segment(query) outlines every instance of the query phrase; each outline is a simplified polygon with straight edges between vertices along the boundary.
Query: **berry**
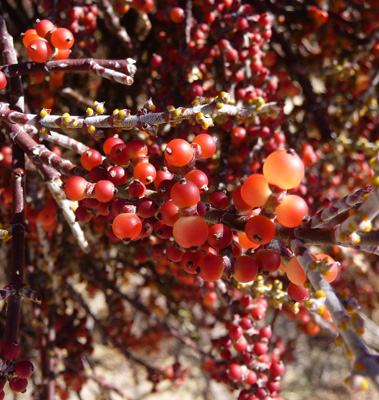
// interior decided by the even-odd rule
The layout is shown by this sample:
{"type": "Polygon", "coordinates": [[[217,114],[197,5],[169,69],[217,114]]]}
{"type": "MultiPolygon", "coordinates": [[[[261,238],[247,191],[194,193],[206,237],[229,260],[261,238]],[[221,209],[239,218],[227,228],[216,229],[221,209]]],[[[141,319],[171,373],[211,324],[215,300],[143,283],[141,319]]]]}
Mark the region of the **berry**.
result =
{"type": "Polygon", "coordinates": [[[173,235],[176,242],[181,246],[185,248],[188,248],[196,246],[200,246],[206,242],[208,235],[208,226],[206,222],[200,217],[196,216],[191,216],[189,217],[182,217],[177,220],[173,228],[173,235]]]}
{"type": "Polygon", "coordinates": [[[86,187],[88,182],[83,178],[79,176],[72,176],[66,181],[64,190],[66,195],[68,199],[75,201],[79,201],[85,198],[86,187]]]}
{"type": "Polygon", "coordinates": [[[111,181],[107,180],[101,180],[96,183],[95,188],[95,198],[99,201],[103,203],[104,203],[108,202],[112,200],[114,196],[115,188],[114,184],[111,181]]]}
{"type": "Polygon", "coordinates": [[[22,360],[17,363],[15,370],[16,375],[20,378],[25,378],[25,379],[29,377],[33,374],[34,368],[33,364],[28,360],[22,360]]]}
{"type": "Polygon", "coordinates": [[[69,30],[65,28],[58,28],[52,32],[51,37],[50,39],[53,46],[60,50],[66,50],[71,49],[74,43],[74,37],[70,30],[69,30]]]}
{"type": "Polygon", "coordinates": [[[308,289],[307,289],[302,286],[297,285],[292,282],[290,282],[287,288],[287,291],[290,298],[298,302],[302,302],[308,299],[309,299],[309,293],[308,289]]]}
{"type": "Polygon", "coordinates": [[[122,142],[121,143],[117,143],[112,147],[109,155],[112,162],[119,165],[126,165],[130,162],[129,158],[126,153],[126,144],[122,142]]]}
{"type": "Polygon", "coordinates": [[[156,170],[154,166],[150,163],[142,162],[135,165],[133,173],[135,179],[137,179],[145,185],[147,185],[151,183],[155,180],[156,174],[156,170]]]}
{"type": "Polygon", "coordinates": [[[197,144],[201,147],[202,154],[201,158],[206,159],[207,159],[213,156],[216,151],[217,147],[217,145],[216,141],[213,136],[212,136],[208,134],[199,134],[193,139],[192,143],[197,144]]]}
{"type": "Polygon", "coordinates": [[[244,202],[248,204],[250,208],[261,207],[265,205],[271,192],[269,188],[268,181],[263,175],[259,174],[250,175],[241,187],[241,196],[244,202]]]}
{"type": "Polygon", "coordinates": [[[0,73],[0,90],[6,89],[5,88],[7,85],[7,79],[5,75],[1,70],[0,73]]]}
{"type": "Polygon", "coordinates": [[[180,264],[183,269],[190,274],[195,274],[198,272],[196,271],[198,264],[199,260],[203,257],[203,255],[201,251],[196,251],[186,250],[183,255],[181,259],[180,264]]]}
{"type": "Polygon", "coordinates": [[[4,359],[8,360],[12,360],[18,357],[18,356],[20,352],[20,346],[18,342],[10,340],[7,340],[2,344],[1,349],[1,354],[4,359]]]}
{"type": "Polygon", "coordinates": [[[121,138],[117,137],[111,137],[106,140],[103,145],[103,150],[106,155],[108,155],[110,154],[113,147],[114,146],[121,143],[125,144],[123,140],[121,138]]]}
{"type": "Polygon", "coordinates": [[[27,52],[30,58],[34,61],[38,63],[43,63],[49,60],[52,55],[52,50],[49,44],[43,39],[36,39],[32,41],[31,41],[28,46],[27,48],[27,52]]]}
{"type": "Polygon", "coordinates": [[[227,371],[227,376],[232,380],[240,380],[242,376],[242,370],[240,365],[236,364],[230,364],[227,371]]]}
{"type": "Polygon", "coordinates": [[[232,324],[234,325],[231,325],[228,331],[230,338],[234,340],[238,340],[243,334],[243,330],[241,326],[236,324],[232,324]]]}
{"type": "Polygon", "coordinates": [[[282,189],[291,189],[300,184],[304,176],[304,164],[300,157],[292,150],[276,150],[268,156],[263,165],[263,174],[269,183],[277,186],[282,189]]]}
{"type": "Polygon", "coordinates": [[[174,184],[172,188],[170,193],[173,203],[180,208],[184,208],[193,206],[197,204],[200,200],[200,191],[197,185],[193,182],[183,178],[178,182],[174,184]]]}
{"type": "Polygon", "coordinates": [[[245,227],[245,231],[248,239],[255,243],[260,245],[269,243],[273,239],[275,235],[276,229],[274,224],[269,218],[259,215],[250,218],[247,222],[245,227]]]}
{"type": "Polygon", "coordinates": [[[304,199],[296,195],[287,195],[283,200],[275,209],[276,216],[278,223],[286,227],[291,228],[296,227],[302,224],[302,220],[308,213],[308,206],[304,199]]]}
{"type": "Polygon", "coordinates": [[[216,281],[221,278],[224,270],[224,265],[223,261],[221,257],[213,254],[207,254],[200,259],[198,263],[198,268],[200,268],[199,275],[203,280],[208,282],[212,282],[216,281]]]}
{"type": "Polygon", "coordinates": [[[81,163],[83,167],[84,168],[89,171],[90,171],[95,167],[101,164],[102,162],[102,157],[101,153],[96,150],[93,149],[89,149],[82,154],[81,159],[81,163]]]}
{"type": "Polygon", "coordinates": [[[41,37],[40,37],[35,29],[28,29],[23,35],[23,43],[25,47],[29,47],[28,46],[32,41],[37,39],[41,39],[41,37]]]}
{"type": "Polygon", "coordinates": [[[303,286],[306,281],[306,275],[304,271],[296,257],[292,257],[289,261],[286,267],[286,273],[289,280],[296,285],[303,286]]]}
{"type": "Polygon", "coordinates": [[[186,140],[180,139],[174,139],[167,144],[165,151],[165,158],[172,166],[177,167],[182,167],[188,164],[192,160],[193,156],[193,151],[191,146],[186,140]]]}
{"type": "Polygon", "coordinates": [[[175,7],[171,9],[169,13],[170,19],[175,23],[179,23],[183,22],[185,18],[185,14],[183,9],[180,7],[175,7]]]}
{"type": "Polygon", "coordinates": [[[209,230],[208,238],[207,240],[209,244],[213,247],[217,249],[222,249],[230,245],[233,239],[233,234],[231,229],[227,226],[223,224],[214,224],[209,230]]]}
{"type": "Polygon", "coordinates": [[[138,237],[142,229],[142,224],[140,218],[136,214],[128,213],[122,213],[117,215],[114,220],[112,225],[112,229],[115,236],[122,240],[132,240],[138,237]]]}
{"type": "Polygon", "coordinates": [[[27,379],[19,378],[16,377],[9,381],[9,386],[12,391],[17,392],[24,392],[26,389],[28,384],[28,380],[27,379]]]}
{"type": "Polygon", "coordinates": [[[126,144],[126,155],[131,159],[133,159],[147,156],[148,152],[148,148],[145,142],[141,140],[137,139],[131,141],[126,144]]]}
{"type": "Polygon", "coordinates": [[[246,255],[240,255],[236,260],[234,266],[234,272],[233,276],[238,282],[245,283],[250,282],[256,279],[258,272],[258,265],[255,259],[250,256],[246,255]]]}
{"type": "Polygon", "coordinates": [[[279,267],[281,263],[281,259],[280,255],[276,250],[266,249],[261,249],[263,250],[259,250],[256,256],[256,259],[260,270],[270,272],[275,272],[279,267]]]}
{"type": "Polygon", "coordinates": [[[185,179],[186,179],[195,183],[198,187],[201,192],[208,190],[208,178],[206,174],[202,171],[197,169],[194,169],[185,175],[185,179]]]}
{"type": "Polygon", "coordinates": [[[51,31],[55,29],[55,27],[54,23],[49,20],[44,19],[39,21],[38,21],[35,28],[36,29],[36,33],[42,38],[45,38],[47,34],[51,31]]]}

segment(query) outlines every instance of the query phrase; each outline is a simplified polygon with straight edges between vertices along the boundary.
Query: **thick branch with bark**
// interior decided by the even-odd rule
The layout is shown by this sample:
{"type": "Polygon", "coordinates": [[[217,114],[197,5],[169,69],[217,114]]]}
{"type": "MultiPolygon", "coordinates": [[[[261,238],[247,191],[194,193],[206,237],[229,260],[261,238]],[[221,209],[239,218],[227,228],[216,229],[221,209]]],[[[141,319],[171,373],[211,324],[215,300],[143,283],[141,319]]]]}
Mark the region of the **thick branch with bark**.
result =
{"type": "Polygon", "coordinates": [[[320,272],[311,268],[311,265],[314,260],[303,244],[298,238],[290,241],[290,247],[296,256],[307,277],[315,291],[321,291],[325,296],[325,304],[346,345],[355,357],[355,361],[353,373],[361,375],[368,376],[379,391],[379,356],[371,352],[363,340],[361,336],[356,333],[352,322],[354,315],[349,315],[336,293],[320,272]]]}

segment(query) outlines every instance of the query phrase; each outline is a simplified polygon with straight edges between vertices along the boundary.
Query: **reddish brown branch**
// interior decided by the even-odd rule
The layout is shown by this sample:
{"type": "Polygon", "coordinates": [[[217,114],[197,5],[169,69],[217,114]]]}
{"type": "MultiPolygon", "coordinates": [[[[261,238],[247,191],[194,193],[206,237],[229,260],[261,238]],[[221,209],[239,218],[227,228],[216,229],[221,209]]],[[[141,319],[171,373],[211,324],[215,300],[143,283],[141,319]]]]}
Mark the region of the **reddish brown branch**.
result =
{"type": "MultiPolygon", "coordinates": [[[[13,199],[12,206],[12,247],[9,280],[10,285],[20,286],[24,285],[25,249],[25,158],[24,153],[17,143],[13,143],[12,150],[12,195],[13,199]]],[[[4,340],[10,340],[17,341],[18,339],[22,299],[20,295],[16,294],[9,298],[4,336],[4,340]]],[[[13,38],[8,32],[4,19],[0,15],[0,47],[2,51],[2,55],[4,63],[17,63],[17,58],[13,43],[13,38]]],[[[11,107],[23,113],[23,91],[20,77],[15,77],[9,80],[10,94],[10,101],[11,107]]]]}

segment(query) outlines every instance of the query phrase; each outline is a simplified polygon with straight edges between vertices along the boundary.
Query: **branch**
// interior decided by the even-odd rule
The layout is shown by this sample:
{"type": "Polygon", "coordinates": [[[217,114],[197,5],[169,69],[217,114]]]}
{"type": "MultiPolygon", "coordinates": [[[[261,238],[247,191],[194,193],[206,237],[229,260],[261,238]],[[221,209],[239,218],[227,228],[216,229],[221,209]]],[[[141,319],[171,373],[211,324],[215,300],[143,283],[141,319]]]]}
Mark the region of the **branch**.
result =
{"type": "Polygon", "coordinates": [[[325,304],[345,343],[355,358],[353,373],[360,375],[368,376],[379,391],[379,357],[375,354],[371,352],[361,337],[357,332],[361,333],[361,327],[357,328],[354,319],[356,320],[355,315],[359,317],[357,313],[349,315],[337,295],[335,291],[319,271],[310,269],[313,261],[312,257],[300,240],[296,239],[290,241],[290,247],[295,254],[308,279],[312,285],[315,291],[322,293],[325,297],[325,304]]]}
{"type": "Polygon", "coordinates": [[[115,33],[120,40],[122,44],[124,44],[126,49],[129,50],[133,49],[133,44],[130,37],[127,32],[124,26],[120,25],[120,20],[114,11],[114,9],[111,2],[107,0],[100,0],[100,5],[102,6],[106,22],[109,29],[115,33]]]}
{"type": "MultiPolygon", "coordinates": [[[[10,109],[6,103],[0,103],[0,120],[6,122],[14,124],[26,124],[35,125],[39,127],[49,128],[77,129],[87,127],[90,131],[92,128],[113,128],[130,129],[136,127],[142,130],[147,130],[161,124],[177,124],[185,120],[196,118],[197,122],[201,124],[204,129],[213,126],[212,118],[206,116],[211,114],[218,115],[225,115],[238,117],[242,119],[249,119],[257,114],[267,112],[274,107],[276,103],[267,103],[260,107],[254,105],[248,108],[240,108],[236,106],[224,103],[222,98],[217,98],[210,103],[202,105],[197,104],[190,108],[186,108],[169,106],[167,112],[153,113],[137,113],[137,115],[130,115],[130,110],[115,110],[112,115],[80,116],[72,116],[66,115],[62,116],[43,113],[39,115],[33,114],[26,114],[10,109]]],[[[150,110],[154,110],[155,106],[150,102],[150,110]]]]}
{"type": "Polygon", "coordinates": [[[346,211],[363,202],[365,198],[365,196],[373,191],[373,187],[369,186],[361,189],[350,195],[344,197],[337,201],[331,206],[318,212],[317,214],[312,217],[311,222],[311,228],[319,228],[329,222],[342,213],[346,211]]]}
{"type": "MultiPolygon", "coordinates": [[[[25,217],[25,156],[22,150],[15,142],[12,146],[12,222],[12,245],[9,284],[20,287],[24,285],[25,253],[25,228],[26,224],[25,217]]],[[[8,299],[8,304],[6,322],[4,333],[4,340],[18,341],[22,298],[19,294],[15,294],[8,299]]],[[[7,63],[17,63],[17,56],[15,51],[12,37],[8,32],[5,22],[1,14],[0,16],[0,48],[2,52],[3,61],[7,63]]],[[[21,112],[23,111],[24,103],[23,91],[20,77],[15,77],[9,80],[10,92],[10,102],[12,107],[21,112]]]]}
{"type": "Polygon", "coordinates": [[[26,132],[21,126],[7,122],[2,121],[2,125],[4,126],[9,137],[12,142],[17,144],[28,156],[36,166],[43,164],[50,166],[66,176],[77,175],[83,176],[87,174],[85,170],[72,164],[69,160],[64,159],[49,150],[43,145],[36,143],[26,132]]]}
{"type": "MultiPolygon", "coordinates": [[[[358,231],[370,232],[372,228],[372,222],[379,213],[379,190],[377,187],[370,195],[364,203],[359,207],[357,211],[340,224],[336,226],[333,231],[334,241],[338,244],[344,245],[348,244],[353,245],[361,245],[366,243],[361,243],[361,233],[358,231]]],[[[374,244],[379,245],[378,241],[374,244]]]]}
{"type": "Polygon", "coordinates": [[[26,62],[28,63],[18,63],[14,61],[8,65],[1,66],[0,70],[8,77],[27,75],[34,73],[43,72],[47,74],[50,74],[57,71],[74,72],[90,72],[102,77],[122,84],[129,85],[133,85],[133,77],[136,71],[135,62],[133,59],[129,58],[121,60],[102,60],[88,58],[90,59],[71,59],[51,61],[44,63],[26,62]]]}

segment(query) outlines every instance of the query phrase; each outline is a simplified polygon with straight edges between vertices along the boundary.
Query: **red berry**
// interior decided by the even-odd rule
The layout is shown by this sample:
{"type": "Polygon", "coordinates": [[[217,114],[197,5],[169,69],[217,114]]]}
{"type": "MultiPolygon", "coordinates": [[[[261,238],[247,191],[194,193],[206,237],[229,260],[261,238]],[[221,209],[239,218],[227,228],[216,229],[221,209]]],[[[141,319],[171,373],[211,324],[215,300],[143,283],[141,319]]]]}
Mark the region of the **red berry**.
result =
{"type": "Polygon", "coordinates": [[[183,247],[188,248],[196,246],[200,246],[206,242],[208,235],[208,225],[201,217],[197,216],[192,216],[188,217],[182,217],[177,220],[173,228],[173,235],[175,240],[179,245],[183,247]]]}
{"type": "Polygon", "coordinates": [[[248,255],[240,255],[236,260],[234,266],[234,272],[233,276],[238,282],[245,283],[250,282],[256,279],[258,272],[258,265],[255,259],[248,255]]]}
{"type": "Polygon", "coordinates": [[[258,251],[256,258],[260,270],[270,272],[275,272],[279,267],[281,263],[281,259],[280,255],[276,250],[268,249],[263,249],[258,251]]]}
{"type": "Polygon", "coordinates": [[[1,349],[1,356],[7,360],[12,360],[18,357],[18,356],[20,352],[20,346],[18,342],[17,341],[7,340],[2,344],[1,349]]]}
{"type": "Polygon", "coordinates": [[[276,229],[274,223],[270,219],[266,217],[261,215],[257,215],[250,218],[247,222],[245,227],[245,231],[248,239],[255,243],[260,245],[269,243],[273,239],[275,235],[276,229]]]}
{"type": "Polygon", "coordinates": [[[178,182],[174,184],[170,192],[173,203],[180,208],[184,208],[193,206],[197,204],[200,200],[200,191],[197,185],[193,182],[183,178],[178,182]]]}
{"type": "Polygon", "coordinates": [[[121,138],[117,137],[110,137],[104,142],[103,146],[103,150],[106,155],[108,155],[110,154],[113,147],[114,146],[121,143],[125,144],[123,140],[121,138]]]}
{"type": "Polygon", "coordinates": [[[206,159],[207,159],[213,156],[213,155],[216,151],[217,147],[217,145],[216,141],[214,137],[208,134],[199,134],[193,139],[192,143],[197,144],[201,147],[202,154],[201,158],[206,159]]]}
{"type": "Polygon", "coordinates": [[[240,365],[236,364],[232,364],[230,365],[229,366],[227,372],[229,379],[234,380],[240,380],[242,376],[242,372],[243,373],[240,365]]]}
{"type": "Polygon", "coordinates": [[[172,166],[177,167],[182,167],[188,164],[192,160],[193,156],[193,151],[191,146],[186,140],[180,139],[174,139],[167,144],[165,151],[165,158],[172,166]]]}
{"type": "Polygon", "coordinates": [[[234,325],[231,325],[228,332],[231,339],[236,340],[238,340],[243,334],[243,330],[241,326],[236,324],[232,324],[234,325]]]}
{"type": "Polygon", "coordinates": [[[64,190],[66,194],[67,197],[71,200],[75,201],[83,200],[86,194],[87,181],[85,179],[80,176],[70,176],[72,177],[68,178],[65,184],[64,190]]]}
{"type": "Polygon", "coordinates": [[[214,224],[209,230],[208,238],[207,240],[209,244],[213,247],[217,249],[222,249],[230,245],[233,239],[233,233],[231,229],[227,226],[223,224],[214,224]]]}
{"type": "Polygon", "coordinates": [[[7,85],[7,79],[5,75],[1,70],[0,73],[0,90],[6,89],[5,88],[7,85]]]}
{"type": "Polygon", "coordinates": [[[16,375],[20,378],[25,378],[25,379],[29,377],[33,374],[34,368],[33,364],[28,360],[23,360],[19,362],[18,362],[16,366],[15,371],[16,375]]]}
{"type": "Polygon", "coordinates": [[[30,42],[27,48],[27,52],[30,58],[34,61],[38,63],[43,63],[49,60],[52,55],[52,50],[50,46],[45,39],[37,39],[30,42]]]}
{"type": "Polygon", "coordinates": [[[156,169],[151,163],[141,162],[136,165],[135,165],[133,173],[135,179],[137,179],[145,185],[147,185],[151,183],[155,180],[156,174],[156,169]]]}
{"type": "Polygon", "coordinates": [[[207,254],[200,259],[198,263],[198,267],[200,268],[199,276],[204,280],[208,282],[212,282],[216,281],[221,278],[224,270],[224,263],[222,257],[212,254],[207,254]]]}
{"type": "Polygon", "coordinates": [[[122,213],[117,215],[114,220],[112,226],[113,233],[121,240],[132,240],[138,237],[142,229],[142,224],[140,218],[136,214],[128,213],[122,213]]]}
{"type": "Polygon", "coordinates": [[[62,50],[66,50],[70,49],[73,45],[75,40],[73,35],[70,30],[69,30],[65,28],[58,28],[52,32],[50,40],[51,40],[52,45],[58,49],[62,50]]]}
{"type": "Polygon", "coordinates": [[[185,14],[183,9],[180,7],[175,7],[171,9],[169,15],[171,20],[175,23],[179,23],[183,22],[185,18],[185,14]]]}
{"type": "Polygon", "coordinates": [[[37,39],[41,39],[41,37],[40,37],[35,29],[28,29],[23,35],[23,43],[25,47],[28,47],[29,43],[37,39]]]}
{"type": "Polygon", "coordinates": [[[304,164],[300,157],[292,150],[286,150],[277,150],[269,155],[263,165],[263,174],[269,183],[277,186],[282,189],[291,189],[299,185],[304,176],[304,164]]]}
{"type": "Polygon", "coordinates": [[[90,149],[86,151],[81,155],[81,163],[83,167],[84,168],[89,171],[90,171],[95,167],[101,164],[102,162],[102,157],[101,153],[96,150],[92,149],[90,149]]]}
{"type": "Polygon", "coordinates": [[[54,23],[49,20],[44,19],[39,21],[38,21],[36,25],[36,32],[41,38],[45,38],[46,35],[55,28],[55,27],[54,23]]]}
{"type": "Polygon", "coordinates": [[[19,378],[13,378],[13,379],[9,381],[9,388],[15,392],[24,392],[26,389],[28,384],[28,380],[27,379],[19,378]]]}

